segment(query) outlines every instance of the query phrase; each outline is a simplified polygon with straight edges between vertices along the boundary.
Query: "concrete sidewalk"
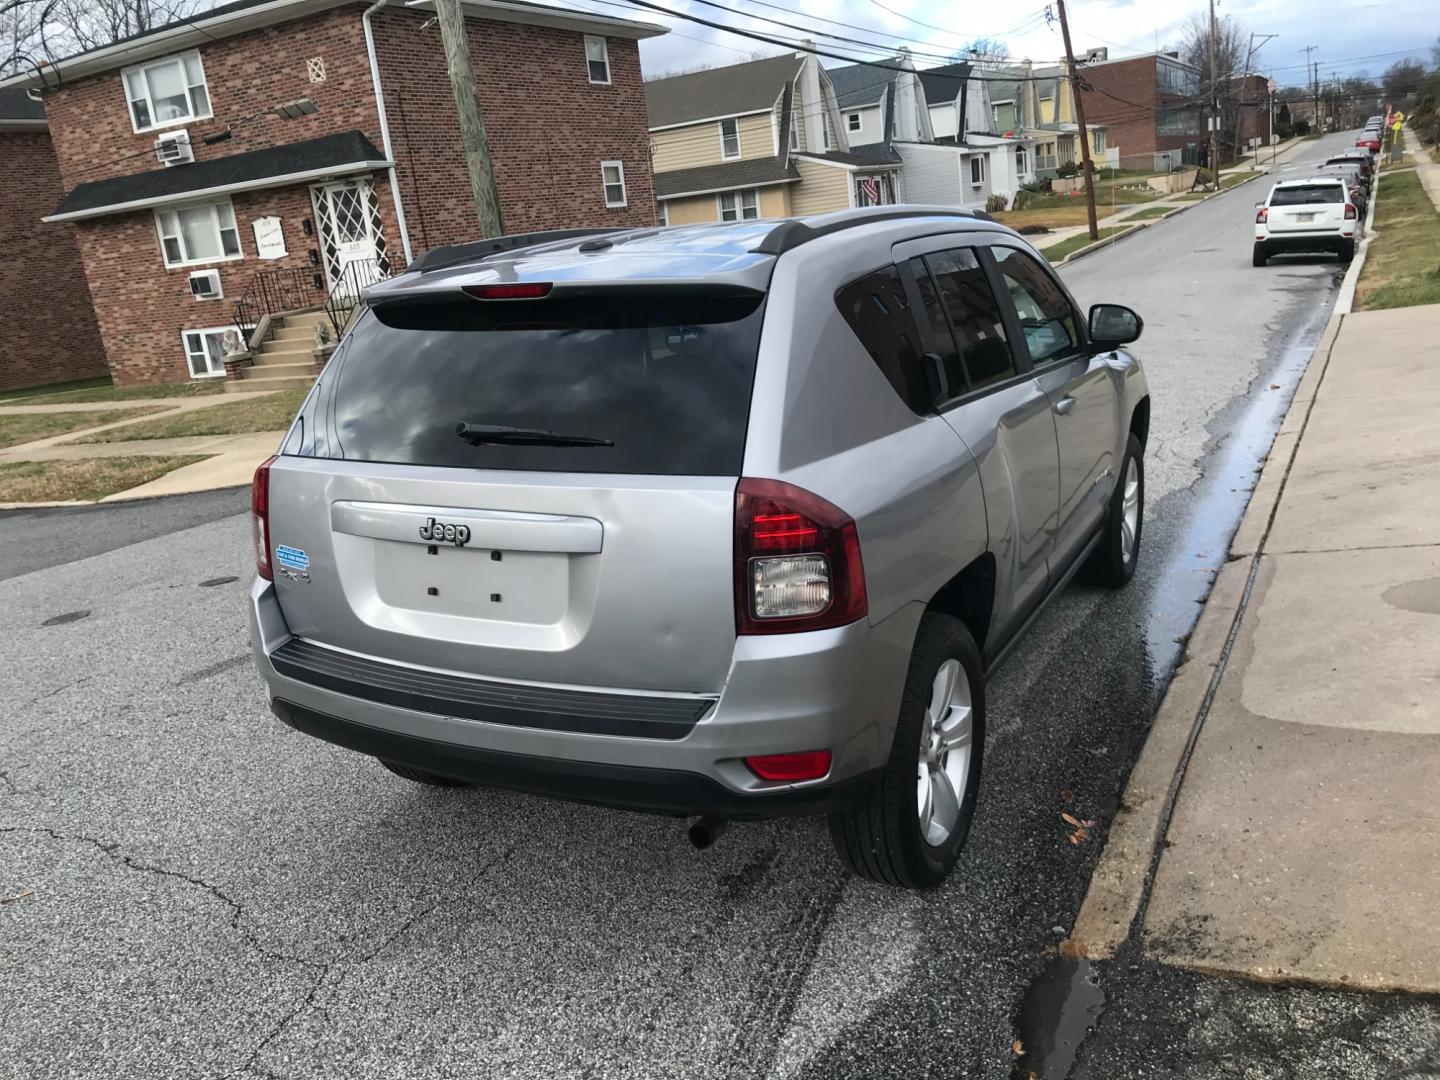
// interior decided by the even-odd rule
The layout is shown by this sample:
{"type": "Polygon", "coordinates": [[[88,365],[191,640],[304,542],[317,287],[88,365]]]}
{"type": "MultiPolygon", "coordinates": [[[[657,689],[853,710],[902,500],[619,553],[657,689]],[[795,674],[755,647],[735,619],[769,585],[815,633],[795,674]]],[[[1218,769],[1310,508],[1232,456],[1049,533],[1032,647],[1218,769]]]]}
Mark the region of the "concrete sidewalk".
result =
{"type": "Polygon", "coordinates": [[[1334,321],[1296,396],[1177,676],[1134,771],[1072,937],[1091,956],[1110,956],[1132,932],[1138,909],[1141,947],[1154,959],[1205,972],[1359,988],[1440,992],[1440,800],[1435,799],[1440,768],[1440,433],[1431,404],[1440,391],[1440,305],[1344,315],[1334,321]],[[1156,850],[1161,852],[1146,908],[1143,887],[1156,850]],[[1166,802],[1182,778],[1167,829],[1166,802]]]}

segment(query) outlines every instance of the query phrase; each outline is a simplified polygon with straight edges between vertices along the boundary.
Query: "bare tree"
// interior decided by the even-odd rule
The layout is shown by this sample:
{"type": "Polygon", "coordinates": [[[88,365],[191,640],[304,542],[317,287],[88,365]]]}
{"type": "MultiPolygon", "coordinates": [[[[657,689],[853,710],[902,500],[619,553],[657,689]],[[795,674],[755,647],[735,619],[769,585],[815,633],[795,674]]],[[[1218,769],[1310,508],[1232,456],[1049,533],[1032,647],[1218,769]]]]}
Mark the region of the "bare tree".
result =
{"type": "Polygon", "coordinates": [[[1382,84],[1386,97],[1395,104],[1406,102],[1419,90],[1426,73],[1424,65],[1420,61],[1407,59],[1391,64],[1382,77],[1382,84]]]}
{"type": "Polygon", "coordinates": [[[0,0],[0,75],[8,75],[85,50],[104,46],[185,18],[211,5],[214,0],[0,0]]]}
{"type": "Polygon", "coordinates": [[[0,77],[5,77],[34,67],[48,57],[46,37],[46,24],[55,4],[54,0],[0,0],[0,77]]]}
{"type": "Polygon", "coordinates": [[[998,39],[986,37],[979,37],[953,52],[951,58],[954,62],[966,61],[981,67],[996,66],[1006,63],[1010,59],[1008,48],[1004,42],[998,39]]]}
{"type": "MultiPolygon", "coordinates": [[[[1223,87],[1229,78],[1242,73],[1240,69],[1244,65],[1248,48],[1249,30],[1234,16],[1225,15],[1216,19],[1216,66],[1219,83],[1223,87]]],[[[1182,26],[1180,52],[1182,61],[1198,68],[1202,74],[1202,86],[1208,88],[1211,74],[1209,53],[1211,28],[1208,12],[1196,10],[1190,12],[1182,26]]]]}

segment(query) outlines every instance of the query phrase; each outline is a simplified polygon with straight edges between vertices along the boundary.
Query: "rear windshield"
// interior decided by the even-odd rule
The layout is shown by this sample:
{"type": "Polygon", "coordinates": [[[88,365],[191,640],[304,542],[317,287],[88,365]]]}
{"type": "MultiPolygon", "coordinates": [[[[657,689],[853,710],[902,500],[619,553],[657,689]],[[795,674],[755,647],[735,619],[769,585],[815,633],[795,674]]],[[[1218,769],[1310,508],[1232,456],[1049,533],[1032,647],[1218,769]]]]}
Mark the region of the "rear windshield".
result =
{"type": "Polygon", "coordinates": [[[1270,206],[1280,206],[1319,203],[1340,203],[1345,201],[1345,189],[1340,183],[1327,183],[1281,188],[1275,189],[1271,194],[1270,206]]]}
{"type": "Polygon", "coordinates": [[[486,469],[686,475],[739,475],[763,310],[761,294],[667,296],[627,293],[623,296],[501,301],[462,298],[380,305],[363,315],[346,340],[334,394],[333,417],[339,457],[349,460],[486,469]],[[613,444],[580,446],[477,444],[456,433],[460,423],[493,429],[520,428],[613,444]]]}

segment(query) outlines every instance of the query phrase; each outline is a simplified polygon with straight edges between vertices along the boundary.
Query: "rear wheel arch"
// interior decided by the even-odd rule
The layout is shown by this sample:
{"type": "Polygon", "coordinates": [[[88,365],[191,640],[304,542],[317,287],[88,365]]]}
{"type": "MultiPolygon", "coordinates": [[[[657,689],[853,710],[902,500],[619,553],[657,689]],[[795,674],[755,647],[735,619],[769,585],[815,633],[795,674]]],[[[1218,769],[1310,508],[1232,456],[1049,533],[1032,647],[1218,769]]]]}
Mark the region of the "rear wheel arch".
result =
{"type": "Polygon", "coordinates": [[[987,551],[973,560],[943,586],[928,603],[927,610],[948,615],[957,619],[964,624],[983,656],[993,611],[996,580],[996,562],[994,554],[987,551]]]}

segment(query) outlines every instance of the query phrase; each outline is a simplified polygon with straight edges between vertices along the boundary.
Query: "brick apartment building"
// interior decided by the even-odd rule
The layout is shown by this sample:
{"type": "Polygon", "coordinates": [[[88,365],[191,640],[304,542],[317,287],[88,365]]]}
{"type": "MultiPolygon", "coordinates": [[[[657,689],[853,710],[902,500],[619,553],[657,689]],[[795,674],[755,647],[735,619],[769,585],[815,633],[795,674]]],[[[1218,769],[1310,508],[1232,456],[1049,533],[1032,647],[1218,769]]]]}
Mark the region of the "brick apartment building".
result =
{"type": "Polygon", "coordinates": [[[75,241],[75,226],[48,226],[40,220],[54,209],[62,194],[58,168],[42,104],[31,99],[20,87],[0,90],[0,244],[6,257],[0,264],[0,391],[103,375],[107,370],[88,287],[75,241]]]}
{"type": "Polygon", "coordinates": [[[1179,60],[1177,53],[1156,53],[1110,61],[1106,49],[1092,49],[1080,71],[1088,88],[1082,91],[1086,120],[1106,125],[1109,144],[1120,148],[1121,169],[1162,169],[1196,161],[1204,141],[1204,120],[1200,101],[1200,70],[1179,60]]]}
{"type": "Polygon", "coordinates": [[[1248,74],[1232,80],[1228,93],[1231,103],[1226,128],[1226,143],[1234,153],[1237,149],[1234,143],[1238,131],[1238,151],[1243,152],[1254,146],[1270,145],[1272,130],[1272,100],[1269,77],[1258,74],[1248,74]]]}
{"type": "MultiPolygon", "coordinates": [[[[240,0],[177,23],[60,62],[41,75],[16,76],[0,87],[41,87],[63,190],[44,211],[56,236],[74,232],[112,376],[120,385],[223,376],[222,344],[244,297],[248,312],[315,307],[343,283],[394,272],[427,248],[479,238],[441,43],[428,2],[366,6],[355,0],[240,0]]],[[[654,210],[638,40],[664,32],[646,23],[501,0],[464,0],[470,46],[495,164],[505,231],[654,223],[654,210]]]]}

